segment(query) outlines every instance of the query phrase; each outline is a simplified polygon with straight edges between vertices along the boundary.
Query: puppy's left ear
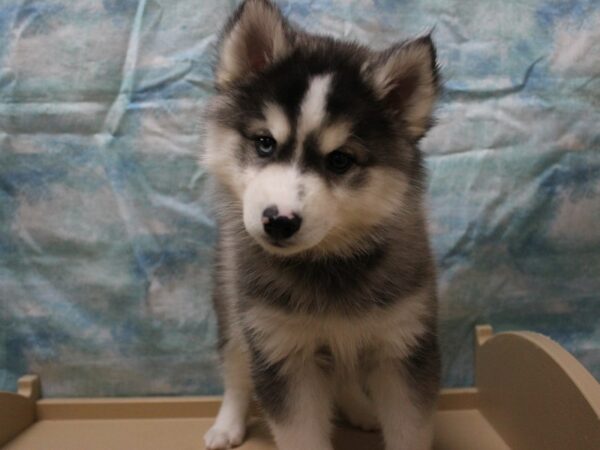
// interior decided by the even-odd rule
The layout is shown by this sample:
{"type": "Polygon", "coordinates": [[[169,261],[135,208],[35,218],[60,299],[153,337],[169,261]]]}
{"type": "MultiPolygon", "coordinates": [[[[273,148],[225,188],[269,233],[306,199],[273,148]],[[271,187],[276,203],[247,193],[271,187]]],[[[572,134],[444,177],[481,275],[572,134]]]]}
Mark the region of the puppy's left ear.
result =
{"type": "Polygon", "coordinates": [[[394,116],[405,123],[405,129],[410,138],[415,141],[422,138],[431,125],[433,108],[439,92],[439,81],[435,47],[429,34],[428,35],[417,39],[394,46],[378,54],[368,68],[367,72],[376,94],[386,105],[389,110],[393,112],[394,116]]]}
{"type": "Polygon", "coordinates": [[[291,41],[292,33],[291,29],[277,7],[269,0],[245,0],[234,13],[226,26],[221,39],[216,75],[217,86],[222,87],[243,77],[257,73],[264,70],[269,66],[287,55],[291,50],[291,41]]]}

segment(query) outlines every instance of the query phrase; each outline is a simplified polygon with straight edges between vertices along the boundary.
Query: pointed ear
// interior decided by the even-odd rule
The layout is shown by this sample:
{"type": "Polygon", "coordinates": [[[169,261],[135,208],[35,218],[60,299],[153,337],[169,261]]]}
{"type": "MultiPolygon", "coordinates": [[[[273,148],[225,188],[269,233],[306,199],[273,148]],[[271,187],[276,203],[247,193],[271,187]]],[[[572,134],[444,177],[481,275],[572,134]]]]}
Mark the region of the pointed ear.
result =
{"type": "Polygon", "coordinates": [[[244,76],[262,71],[291,52],[291,29],[276,6],[268,0],[245,0],[238,8],[229,21],[224,30],[221,40],[219,52],[219,59],[216,71],[216,84],[220,87],[235,81],[244,76]]]}
{"type": "Polygon", "coordinates": [[[430,35],[394,46],[378,55],[368,70],[368,75],[377,95],[399,119],[404,121],[406,125],[406,130],[411,139],[418,140],[423,136],[430,126],[433,108],[439,91],[439,84],[435,48],[430,35]]]}

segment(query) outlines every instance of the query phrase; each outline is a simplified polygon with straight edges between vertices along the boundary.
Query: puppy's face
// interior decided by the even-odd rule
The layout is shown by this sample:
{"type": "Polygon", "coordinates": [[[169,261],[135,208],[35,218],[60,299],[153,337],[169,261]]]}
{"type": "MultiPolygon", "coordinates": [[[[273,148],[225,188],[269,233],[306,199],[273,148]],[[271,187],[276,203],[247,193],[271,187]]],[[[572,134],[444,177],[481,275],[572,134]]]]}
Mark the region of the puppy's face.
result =
{"type": "Polygon", "coordinates": [[[309,250],[320,252],[341,252],[352,247],[382,223],[412,206],[408,198],[421,181],[420,156],[415,145],[427,130],[438,88],[433,44],[428,37],[400,44],[383,52],[372,52],[361,46],[306,34],[291,27],[272,4],[265,0],[246,0],[234,15],[224,31],[216,74],[218,94],[210,106],[204,164],[240,202],[246,231],[269,252],[287,256],[309,250]]]}

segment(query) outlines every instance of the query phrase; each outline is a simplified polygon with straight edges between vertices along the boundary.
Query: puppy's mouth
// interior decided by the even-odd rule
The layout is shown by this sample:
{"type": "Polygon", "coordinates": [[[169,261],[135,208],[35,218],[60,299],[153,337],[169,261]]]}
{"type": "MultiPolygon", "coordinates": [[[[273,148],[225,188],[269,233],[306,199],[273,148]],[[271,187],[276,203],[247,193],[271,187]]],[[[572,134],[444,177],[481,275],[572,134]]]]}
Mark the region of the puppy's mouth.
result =
{"type": "Polygon", "coordinates": [[[279,249],[291,249],[298,244],[291,240],[281,240],[272,238],[268,236],[264,236],[260,238],[264,244],[269,247],[273,247],[279,249]]]}
{"type": "Polygon", "coordinates": [[[291,245],[290,244],[289,242],[284,242],[268,238],[266,238],[265,241],[270,245],[274,247],[281,248],[285,248],[291,245]]]}
{"type": "Polygon", "coordinates": [[[290,239],[282,240],[274,239],[268,236],[263,235],[256,240],[265,251],[272,254],[280,256],[290,256],[301,252],[307,250],[307,246],[303,245],[303,243],[297,239],[290,239]]]}

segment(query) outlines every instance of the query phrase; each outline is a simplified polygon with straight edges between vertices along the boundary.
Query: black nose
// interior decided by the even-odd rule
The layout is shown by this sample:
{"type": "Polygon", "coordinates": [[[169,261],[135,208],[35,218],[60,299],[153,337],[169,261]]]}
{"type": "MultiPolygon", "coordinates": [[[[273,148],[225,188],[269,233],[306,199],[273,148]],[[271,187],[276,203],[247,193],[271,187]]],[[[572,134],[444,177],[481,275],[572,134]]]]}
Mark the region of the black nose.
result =
{"type": "Polygon", "coordinates": [[[276,240],[283,240],[289,238],[299,230],[302,221],[301,217],[294,213],[292,217],[284,216],[280,216],[277,207],[273,206],[270,206],[263,211],[263,224],[265,232],[272,238],[276,240]]]}

